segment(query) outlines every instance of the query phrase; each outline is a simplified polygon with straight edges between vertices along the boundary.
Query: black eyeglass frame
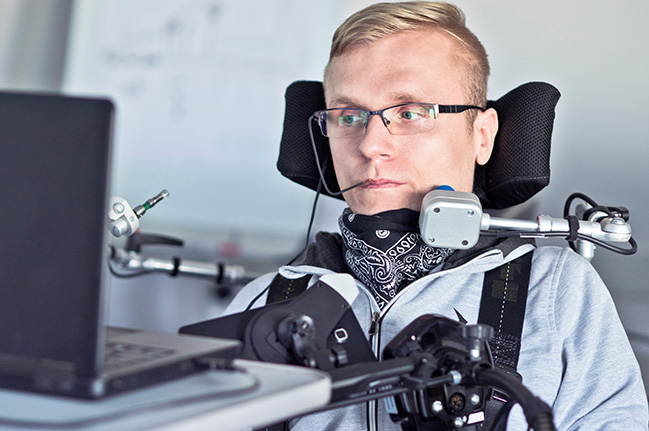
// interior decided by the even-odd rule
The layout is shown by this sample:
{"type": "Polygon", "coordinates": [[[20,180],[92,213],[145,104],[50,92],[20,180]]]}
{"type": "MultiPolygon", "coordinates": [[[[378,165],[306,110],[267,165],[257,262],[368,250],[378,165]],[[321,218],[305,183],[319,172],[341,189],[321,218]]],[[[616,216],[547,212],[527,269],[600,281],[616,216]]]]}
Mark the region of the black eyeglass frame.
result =
{"type": "Polygon", "coordinates": [[[328,112],[339,110],[347,110],[345,109],[360,111],[367,114],[367,119],[364,124],[363,133],[358,135],[365,134],[371,115],[378,115],[387,129],[389,133],[394,134],[389,127],[390,121],[384,117],[384,111],[403,106],[413,105],[429,107],[433,107],[433,119],[437,119],[438,115],[442,113],[461,113],[471,109],[477,109],[483,112],[487,109],[485,108],[473,105],[443,105],[431,103],[422,103],[410,102],[391,106],[375,111],[370,111],[360,108],[343,107],[341,108],[332,108],[321,110],[314,112],[310,118],[317,121],[321,132],[323,136],[329,137],[326,132],[326,123],[323,116],[328,112]]]}

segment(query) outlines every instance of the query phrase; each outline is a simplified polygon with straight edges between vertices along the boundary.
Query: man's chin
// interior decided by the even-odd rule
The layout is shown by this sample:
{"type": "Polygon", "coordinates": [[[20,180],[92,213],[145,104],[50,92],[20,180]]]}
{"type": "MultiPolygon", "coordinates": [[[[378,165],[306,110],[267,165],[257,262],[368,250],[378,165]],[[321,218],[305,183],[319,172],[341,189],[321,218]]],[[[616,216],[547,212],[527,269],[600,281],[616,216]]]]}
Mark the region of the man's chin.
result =
{"type": "Polygon", "coordinates": [[[396,202],[394,203],[378,203],[370,205],[368,204],[353,205],[348,203],[351,210],[354,214],[371,216],[388,211],[402,209],[407,208],[415,211],[419,211],[421,206],[421,202],[417,206],[410,204],[406,202],[396,202]]]}
{"type": "Polygon", "coordinates": [[[411,193],[404,193],[404,189],[399,190],[395,188],[393,189],[359,190],[353,190],[346,194],[345,199],[353,213],[361,215],[374,215],[382,212],[399,209],[408,208],[418,212],[421,207],[422,199],[411,193]]]}

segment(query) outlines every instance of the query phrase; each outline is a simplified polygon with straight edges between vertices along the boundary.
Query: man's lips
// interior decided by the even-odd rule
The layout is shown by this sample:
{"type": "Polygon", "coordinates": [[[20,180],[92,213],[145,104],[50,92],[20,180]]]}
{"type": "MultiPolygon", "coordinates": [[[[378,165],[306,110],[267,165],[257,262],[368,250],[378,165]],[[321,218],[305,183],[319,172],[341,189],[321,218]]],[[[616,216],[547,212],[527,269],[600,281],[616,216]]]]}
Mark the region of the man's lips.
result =
{"type": "Polygon", "coordinates": [[[369,179],[363,184],[362,188],[369,189],[382,188],[386,188],[397,187],[403,184],[403,183],[396,181],[388,179],[369,179]]]}

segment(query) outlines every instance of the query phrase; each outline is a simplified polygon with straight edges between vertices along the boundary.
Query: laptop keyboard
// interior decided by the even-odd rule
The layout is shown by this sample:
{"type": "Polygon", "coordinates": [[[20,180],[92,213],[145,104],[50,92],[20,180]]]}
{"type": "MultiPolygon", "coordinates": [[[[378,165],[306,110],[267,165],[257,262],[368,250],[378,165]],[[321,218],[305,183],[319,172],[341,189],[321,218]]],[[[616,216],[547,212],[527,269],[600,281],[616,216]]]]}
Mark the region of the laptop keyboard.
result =
{"type": "Polygon", "coordinates": [[[132,344],[120,342],[114,342],[108,341],[106,347],[106,351],[104,369],[111,370],[136,365],[169,356],[174,354],[176,350],[167,348],[132,344]]]}

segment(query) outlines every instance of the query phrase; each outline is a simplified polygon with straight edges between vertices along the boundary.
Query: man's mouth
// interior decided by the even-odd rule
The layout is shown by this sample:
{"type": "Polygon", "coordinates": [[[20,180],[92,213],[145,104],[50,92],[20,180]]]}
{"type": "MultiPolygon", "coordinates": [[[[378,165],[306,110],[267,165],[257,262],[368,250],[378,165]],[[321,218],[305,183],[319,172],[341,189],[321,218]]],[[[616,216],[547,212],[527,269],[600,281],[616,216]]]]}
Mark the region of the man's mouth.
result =
{"type": "Polygon", "coordinates": [[[366,189],[379,188],[385,188],[396,187],[402,185],[402,183],[388,179],[384,179],[369,179],[365,181],[362,187],[366,189]]]}

